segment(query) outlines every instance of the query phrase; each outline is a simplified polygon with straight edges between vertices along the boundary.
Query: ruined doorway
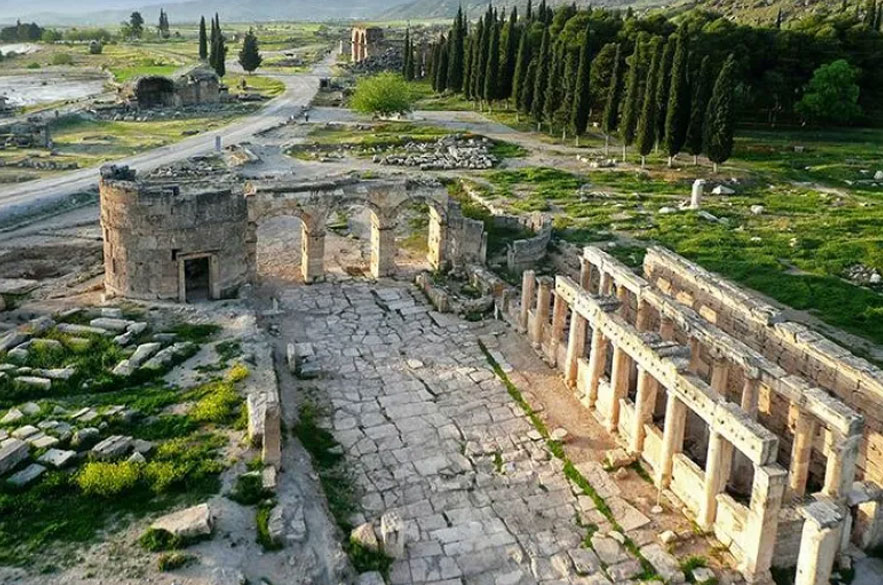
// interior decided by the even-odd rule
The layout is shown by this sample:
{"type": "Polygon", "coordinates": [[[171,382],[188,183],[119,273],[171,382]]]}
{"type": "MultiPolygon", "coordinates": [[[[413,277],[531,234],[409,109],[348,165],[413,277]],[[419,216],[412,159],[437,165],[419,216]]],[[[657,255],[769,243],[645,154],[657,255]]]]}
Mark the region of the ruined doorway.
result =
{"type": "Polygon", "coordinates": [[[184,302],[196,302],[208,300],[212,298],[211,291],[211,273],[210,258],[206,256],[187,259],[183,259],[184,283],[184,302]]]}
{"type": "Polygon", "coordinates": [[[167,77],[155,76],[148,76],[137,81],[134,92],[139,107],[149,108],[156,107],[170,106],[174,104],[174,96],[175,90],[173,81],[167,77]]]}

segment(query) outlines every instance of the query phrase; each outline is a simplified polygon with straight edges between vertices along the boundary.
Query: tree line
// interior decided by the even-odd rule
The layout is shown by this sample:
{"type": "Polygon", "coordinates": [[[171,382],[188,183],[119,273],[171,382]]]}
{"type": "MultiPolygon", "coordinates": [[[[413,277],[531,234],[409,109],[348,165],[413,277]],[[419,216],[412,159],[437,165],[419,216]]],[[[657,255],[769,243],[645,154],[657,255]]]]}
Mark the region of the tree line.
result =
{"type": "Polygon", "coordinates": [[[855,78],[868,111],[879,108],[883,78],[877,65],[883,57],[883,36],[879,33],[881,9],[874,0],[862,4],[859,10],[846,9],[793,22],[780,15],[766,27],[741,26],[708,11],[696,10],[680,15],[675,22],[659,14],[642,18],[633,13],[564,5],[553,11],[543,0],[535,9],[530,1],[521,13],[515,8],[508,14],[490,7],[476,23],[469,23],[460,9],[449,29],[429,48],[427,74],[435,91],[459,93],[485,109],[504,101],[540,128],[579,139],[590,121],[596,122],[607,136],[617,136],[626,148],[634,146],[643,157],[655,148],[662,148],[670,158],[683,151],[694,155],[705,154],[715,163],[725,161],[731,152],[734,122],[764,122],[793,121],[808,108],[796,108],[815,70],[840,58],[859,65],[855,78]]]}

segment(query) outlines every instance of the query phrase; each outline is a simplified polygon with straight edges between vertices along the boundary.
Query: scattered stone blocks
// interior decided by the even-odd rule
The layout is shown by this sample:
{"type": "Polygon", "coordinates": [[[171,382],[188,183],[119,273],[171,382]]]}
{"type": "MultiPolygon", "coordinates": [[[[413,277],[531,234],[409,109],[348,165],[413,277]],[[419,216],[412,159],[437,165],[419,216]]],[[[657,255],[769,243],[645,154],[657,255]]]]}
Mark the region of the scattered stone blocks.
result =
{"type": "Polygon", "coordinates": [[[23,487],[29,484],[41,476],[46,471],[46,467],[36,463],[32,463],[31,465],[9,477],[6,481],[16,487],[23,487]]]}
{"type": "Polygon", "coordinates": [[[211,512],[208,504],[204,503],[163,516],[152,523],[151,528],[157,530],[163,530],[176,537],[188,539],[211,535],[213,523],[211,512]]]}
{"type": "Polygon", "coordinates": [[[0,450],[0,474],[4,474],[15,467],[27,458],[29,453],[29,447],[27,443],[18,439],[15,438],[6,440],[0,450]]]}
{"type": "Polygon", "coordinates": [[[389,556],[393,558],[404,558],[405,536],[405,526],[400,516],[395,512],[387,512],[381,518],[381,536],[384,552],[389,556]]]}
{"type": "Polygon", "coordinates": [[[132,446],[132,438],[118,435],[113,435],[101,441],[92,448],[92,452],[98,459],[109,460],[116,459],[126,455],[132,446]]]}
{"type": "Polygon", "coordinates": [[[38,461],[43,464],[56,468],[63,468],[76,459],[77,453],[71,450],[62,450],[51,448],[39,457],[38,461]]]}

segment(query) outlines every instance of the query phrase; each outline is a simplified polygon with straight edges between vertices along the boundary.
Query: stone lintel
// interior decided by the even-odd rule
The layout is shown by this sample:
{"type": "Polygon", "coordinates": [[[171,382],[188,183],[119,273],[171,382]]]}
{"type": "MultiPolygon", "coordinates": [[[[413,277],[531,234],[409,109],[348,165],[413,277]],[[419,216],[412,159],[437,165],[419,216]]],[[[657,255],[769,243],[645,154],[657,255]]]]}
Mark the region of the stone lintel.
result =
{"type": "Polygon", "coordinates": [[[797,375],[790,375],[774,380],[764,377],[763,382],[776,392],[814,416],[826,427],[846,437],[861,435],[864,428],[864,418],[840,400],[820,388],[813,386],[797,375]]]}
{"type": "Polygon", "coordinates": [[[819,529],[827,529],[836,527],[843,521],[844,517],[839,507],[831,500],[820,496],[815,500],[799,508],[799,513],[808,521],[814,523],[819,529]]]}
{"type": "Polygon", "coordinates": [[[612,276],[616,285],[624,287],[641,299],[644,291],[650,288],[650,284],[643,278],[635,273],[623,264],[607,253],[599,248],[590,246],[584,248],[583,257],[600,270],[612,276]]]}

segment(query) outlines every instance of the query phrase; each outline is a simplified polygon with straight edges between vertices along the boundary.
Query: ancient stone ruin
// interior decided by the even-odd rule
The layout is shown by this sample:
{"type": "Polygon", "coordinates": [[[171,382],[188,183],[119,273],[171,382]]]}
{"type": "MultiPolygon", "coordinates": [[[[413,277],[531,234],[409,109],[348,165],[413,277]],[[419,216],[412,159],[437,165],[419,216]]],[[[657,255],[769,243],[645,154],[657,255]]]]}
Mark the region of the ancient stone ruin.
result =
{"type": "Polygon", "coordinates": [[[429,211],[428,261],[434,269],[484,261],[486,239],[482,222],[463,217],[459,206],[439,183],[346,179],[316,183],[277,180],[255,181],[243,187],[230,177],[211,181],[139,180],[131,169],[112,166],[103,167],[100,183],[101,221],[104,236],[105,286],[108,295],[145,299],[176,299],[182,302],[197,297],[216,299],[232,296],[243,285],[256,277],[257,229],[262,222],[281,216],[298,217],[302,223],[302,276],[306,283],[324,280],[324,241],[328,219],[343,206],[359,203],[371,211],[371,275],[376,278],[394,273],[396,248],[394,230],[397,214],[406,205],[416,201],[427,204],[429,211]]]}
{"type": "Polygon", "coordinates": [[[354,27],[351,32],[351,62],[356,63],[360,62],[370,57],[376,56],[381,51],[384,38],[383,28],[375,27],[354,27]]]}
{"type": "Polygon", "coordinates": [[[216,104],[221,101],[225,89],[222,85],[219,78],[212,68],[205,64],[199,64],[179,71],[170,77],[153,75],[138,77],[125,87],[122,92],[122,97],[128,104],[139,108],[180,107],[207,104],[216,104]]]}
{"type": "Polygon", "coordinates": [[[586,409],[619,439],[628,455],[649,465],[654,485],[675,495],[702,530],[710,531],[732,552],[748,582],[769,582],[770,567],[797,567],[797,585],[827,584],[835,562],[851,543],[867,550],[883,543],[881,421],[878,409],[883,395],[883,372],[802,325],[788,321],[781,310],[662,247],[647,250],[643,278],[599,248],[585,248],[578,280],[563,275],[537,278],[531,270],[524,273],[521,304],[509,303],[503,315],[528,335],[548,363],[559,369],[586,409]]]}

